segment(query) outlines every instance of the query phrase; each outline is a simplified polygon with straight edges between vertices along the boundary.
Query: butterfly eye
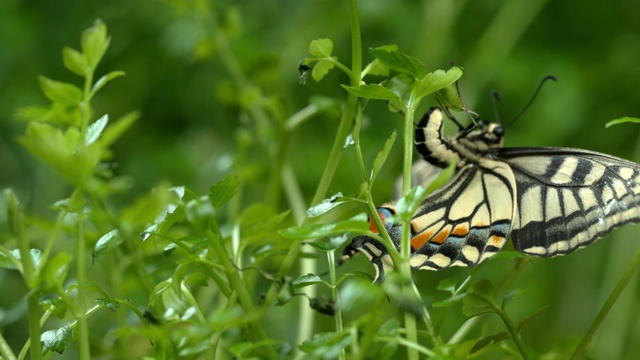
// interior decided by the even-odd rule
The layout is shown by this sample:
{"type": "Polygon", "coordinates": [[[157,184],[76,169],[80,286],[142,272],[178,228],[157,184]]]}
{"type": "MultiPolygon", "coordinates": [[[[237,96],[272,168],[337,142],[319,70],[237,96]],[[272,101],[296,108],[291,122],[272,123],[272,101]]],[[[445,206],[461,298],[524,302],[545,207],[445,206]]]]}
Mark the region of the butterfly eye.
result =
{"type": "Polygon", "coordinates": [[[505,132],[503,127],[501,125],[497,125],[493,127],[492,132],[496,137],[503,137],[505,132]]]}

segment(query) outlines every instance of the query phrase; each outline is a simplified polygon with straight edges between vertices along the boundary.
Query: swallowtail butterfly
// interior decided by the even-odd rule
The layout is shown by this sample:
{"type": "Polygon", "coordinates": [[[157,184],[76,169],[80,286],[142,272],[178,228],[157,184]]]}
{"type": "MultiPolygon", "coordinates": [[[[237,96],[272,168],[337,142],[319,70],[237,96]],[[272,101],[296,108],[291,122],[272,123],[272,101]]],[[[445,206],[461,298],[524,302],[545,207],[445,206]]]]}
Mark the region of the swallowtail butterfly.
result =
{"type": "MultiPolygon", "coordinates": [[[[569,148],[502,148],[504,129],[501,125],[480,123],[462,130],[454,137],[445,137],[443,133],[443,111],[433,107],[421,121],[415,131],[415,144],[421,157],[434,166],[444,168],[456,157],[456,173],[451,180],[426,198],[411,221],[411,249],[410,264],[413,269],[437,270],[453,266],[474,266],[497,253],[511,236],[515,249],[531,256],[548,257],[566,254],[586,246],[614,229],[627,223],[640,222],[640,165],[617,157],[591,151],[569,148]]],[[[364,253],[375,266],[379,281],[385,272],[393,268],[393,264],[384,246],[369,237],[359,235],[343,251],[343,261],[359,252],[364,253]]],[[[388,205],[377,209],[395,246],[399,249],[401,234],[400,225],[386,223],[385,219],[395,213],[394,206],[388,205]]]]}

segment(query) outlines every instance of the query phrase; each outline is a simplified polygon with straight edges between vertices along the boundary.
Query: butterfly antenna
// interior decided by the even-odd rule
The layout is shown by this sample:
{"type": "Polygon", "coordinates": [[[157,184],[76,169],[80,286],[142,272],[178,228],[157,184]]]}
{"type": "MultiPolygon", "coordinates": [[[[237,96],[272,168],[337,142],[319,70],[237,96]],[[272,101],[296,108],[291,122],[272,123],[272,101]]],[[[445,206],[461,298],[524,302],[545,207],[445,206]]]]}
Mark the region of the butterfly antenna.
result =
{"type": "Polygon", "coordinates": [[[497,90],[493,90],[491,93],[492,106],[494,114],[494,117],[497,123],[501,124],[497,107],[497,103],[502,100],[501,99],[499,92],[497,90]]]}
{"type": "Polygon", "coordinates": [[[459,86],[459,82],[457,81],[456,80],[455,85],[456,91],[462,105],[463,109],[467,114],[471,122],[477,127],[478,123],[476,122],[476,118],[478,118],[478,114],[470,110],[469,109],[466,105],[462,96],[459,86]]]}
{"type": "Polygon", "coordinates": [[[530,100],[520,112],[520,113],[513,118],[506,127],[509,127],[519,118],[526,112],[537,96],[542,88],[542,87],[548,80],[557,81],[557,77],[550,75],[548,75],[544,78],[543,78],[530,100]]]}

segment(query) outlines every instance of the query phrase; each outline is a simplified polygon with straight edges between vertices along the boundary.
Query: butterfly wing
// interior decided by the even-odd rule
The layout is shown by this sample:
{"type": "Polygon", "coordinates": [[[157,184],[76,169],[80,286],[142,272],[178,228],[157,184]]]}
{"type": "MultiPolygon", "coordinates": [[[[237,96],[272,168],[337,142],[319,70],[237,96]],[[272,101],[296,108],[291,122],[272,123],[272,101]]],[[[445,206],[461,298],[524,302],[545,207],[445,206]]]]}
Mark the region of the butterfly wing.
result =
{"type": "Polygon", "coordinates": [[[515,248],[529,255],[547,257],[565,254],[586,246],[616,228],[625,224],[640,221],[640,165],[629,161],[601,153],[571,148],[503,148],[498,151],[497,157],[510,165],[517,183],[517,207],[511,233],[515,248]]]}
{"type": "Polygon", "coordinates": [[[516,192],[514,175],[506,163],[489,159],[484,159],[476,164],[470,164],[460,169],[451,181],[427,197],[411,222],[412,232],[411,246],[413,251],[410,260],[412,268],[419,269],[437,270],[451,266],[473,266],[498,252],[505,243],[511,228],[512,220],[515,214],[515,200],[516,192]]]}

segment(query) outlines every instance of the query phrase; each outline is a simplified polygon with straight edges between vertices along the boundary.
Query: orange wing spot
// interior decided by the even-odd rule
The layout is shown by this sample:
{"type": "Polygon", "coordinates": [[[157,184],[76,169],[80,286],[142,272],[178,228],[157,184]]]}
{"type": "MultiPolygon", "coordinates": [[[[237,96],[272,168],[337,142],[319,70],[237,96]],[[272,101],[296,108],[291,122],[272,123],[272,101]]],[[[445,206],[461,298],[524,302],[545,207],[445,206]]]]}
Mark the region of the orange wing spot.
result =
{"type": "Polygon", "coordinates": [[[505,240],[503,237],[495,235],[494,235],[489,238],[489,244],[496,247],[501,247],[503,244],[505,240]]]}
{"type": "Polygon", "coordinates": [[[457,224],[451,233],[451,235],[459,237],[466,237],[469,232],[468,224],[457,224]]]}
{"type": "Polygon", "coordinates": [[[449,237],[450,231],[445,230],[436,234],[431,240],[431,242],[435,243],[440,244],[444,243],[447,239],[449,237]]]}
{"type": "Polygon", "coordinates": [[[414,251],[417,250],[425,244],[433,235],[434,234],[426,231],[414,236],[411,240],[411,246],[414,251]]]}
{"type": "MultiPolygon", "coordinates": [[[[370,219],[370,231],[371,231],[376,234],[379,234],[380,232],[377,227],[373,219],[370,219]]],[[[386,226],[386,215],[379,211],[378,210],[378,215],[380,218],[384,226],[386,226]]]]}

